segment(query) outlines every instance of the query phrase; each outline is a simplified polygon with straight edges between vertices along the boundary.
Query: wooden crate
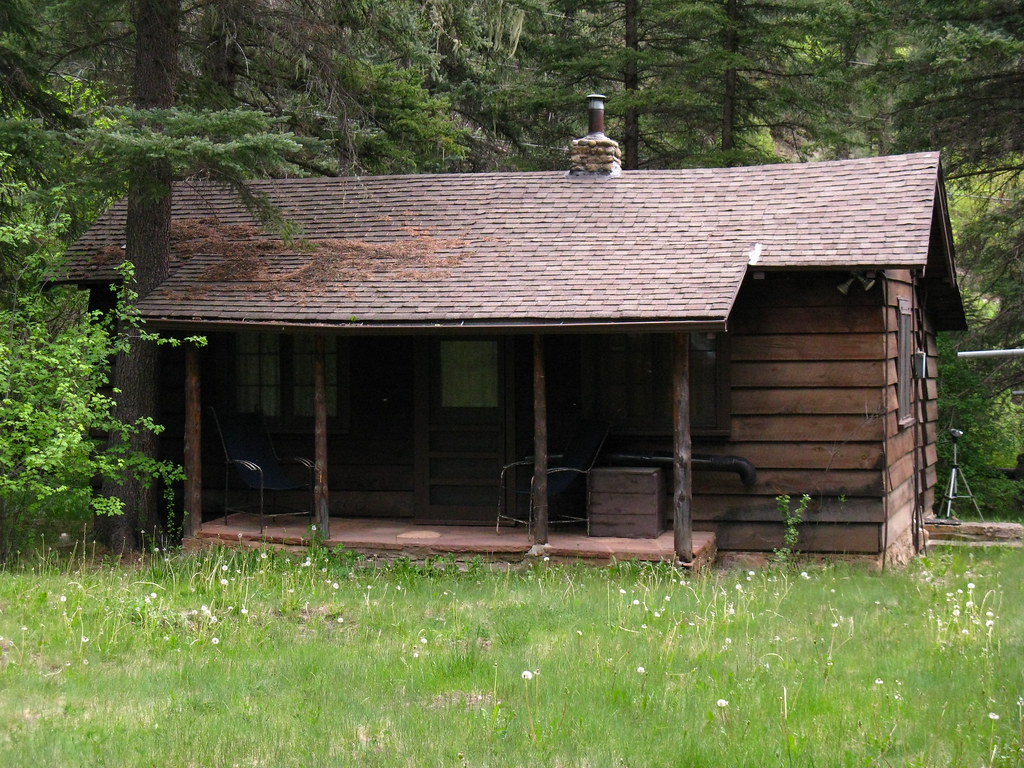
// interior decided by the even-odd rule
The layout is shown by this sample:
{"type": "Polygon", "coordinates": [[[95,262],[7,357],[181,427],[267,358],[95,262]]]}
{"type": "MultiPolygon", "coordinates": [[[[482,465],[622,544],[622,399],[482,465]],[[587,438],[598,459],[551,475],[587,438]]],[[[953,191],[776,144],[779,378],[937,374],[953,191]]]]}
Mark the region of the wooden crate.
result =
{"type": "Polygon", "coordinates": [[[588,531],[591,536],[606,536],[632,538],[655,538],[662,532],[665,506],[664,474],[660,468],[602,467],[591,470],[588,477],[588,531]]]}

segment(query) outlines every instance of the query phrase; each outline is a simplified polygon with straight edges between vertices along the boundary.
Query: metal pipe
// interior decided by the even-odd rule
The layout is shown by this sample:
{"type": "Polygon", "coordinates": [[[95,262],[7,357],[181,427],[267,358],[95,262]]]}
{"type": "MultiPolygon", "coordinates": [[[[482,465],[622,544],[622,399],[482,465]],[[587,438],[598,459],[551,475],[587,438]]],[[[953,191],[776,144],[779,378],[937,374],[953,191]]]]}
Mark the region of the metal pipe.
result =
{"type": "Polygon", "coordinates": [[[598,94],[594,93],[587,95],[589,135],[603,135],[605,126],[605,113],[604,102],[607,97],[602,94],[598,94]]]}
{"type": "Polygon", "coordinates": [[[1024,348],[1016,349],[992,350],[965,351],[956,353],[959,358],[973,358],[996,357],[1011,357],[1024,355],[1024,348]]]}
{"type": "MultiPolygon", "coordinates": [[[[737,474],[746,487],[752,487],[757,481],[757,468],[748,460],[739,456],[723,455],[693,454],[691,461],[692,469],[716,472],[729,472],[737,474]]],[[[672,466],[672,456],[661,453],[618,452],[602,455],[602,463],[625,466],[655,466],[668,467],[672,466]]]]}

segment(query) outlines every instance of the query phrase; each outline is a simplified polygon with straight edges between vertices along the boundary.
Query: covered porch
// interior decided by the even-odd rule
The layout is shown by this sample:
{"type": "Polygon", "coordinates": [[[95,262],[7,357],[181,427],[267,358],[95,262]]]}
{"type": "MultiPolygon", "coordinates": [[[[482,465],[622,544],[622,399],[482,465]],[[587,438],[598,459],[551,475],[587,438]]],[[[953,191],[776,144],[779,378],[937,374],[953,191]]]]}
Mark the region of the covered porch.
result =
{"type": "MultiPolygon", "coordinates": [[[[460,561],[478,558],[492,562],[516,563],[548,558],[553,561],[604,564],[633,560],[648,562],[677,562],[672,531],[667,531],[652,539],[588,536],[585,528],[568,528],[550,532],[547,543],[538,545],[524,527],[500,529],[469,525],[423,525],[407,519],[332,518],[325,544],[329,549],[340,548],[368,556],[391,558],[407,556],[416,559],[451,555],[460,561]]],[[[270,517],[261,534],[259,516],[254,513],[234,513],[201,523],[185,545],[191,549],[220,545],[246,547],[307,548],[311,543],[309,520],[300,516],[270,517]]],[[[695,530],[692,535],[693,557],[685,565],[695,571],[710,566],[717,555],[715,534],[695,530]]]]}
{"type": "MultiPolygon", "coordinates": [[[[311,336],[311,419],[291,436],[312,438],[314,523],[330,544],[367,552],[491,555],[505,559],[522,559],[529,551],[552,557],[605,561],[626,559],[669,560],[688,566],[705,554],[706,542],[695,539],[692,528],[689,360],[690,332],[677,330],[662,337],[671,353],[666,368],[657,370],[664,377],[668,439],[664,484],[669,490],[666,510],[655,501],[666,496],[659,483],[649,505],[656,515],[647,534],[605,524],[604,535],[589,535],[584,525],[577,533],[563,533],[549,525],[547,476],[553,465],[549,444],[549,388],[557,404],[580,399],[564,395],[565,380],[580,380],[564,373],[565,352],[565,337],[536,334],[513,337],[405,337],[370,337],[365,344],[346,343],[351,368],[361,372],[346,389],[352,403],[348,425],[341,429],[328,418],[328,380],[328,334],[311,336]],[[409,403],[393,420],[393,450],[384,461],[406,461],[405,469],[385,465],[377,474],[389,483],[409,482],[408,490],[390,494],[392,510],[380,512],[381,494],[348,492],[341,503],[332,498],[330,477],[352,480],[368,470],[359,465],[329,467],[339,452],[367,455],[379,432],[377,414],[360,394],[364,389],[379,397],[378,370],[387,376],[387,393],[409,403]],[[501,494],[506,510],[514,507],[519,486],[499,484],[503,465],[524,454],[531,454],[525,481],[532,526],[493,531],[501,494]],[[405,365],[383,367],[377,361],[388,348],[412,354],[394,355],[405,365]],[[549,384],[549,358],[562,364],[549,384]],[[555,354],[546,354],[546,346],[563,339],[555,354]],[[449,351],[475,353],[464,358],[444,355],[449,351]],[[620,533],[648,538],[617,538],[620,533]]],[[[205,384],[216,385],[217,375],[210,376],[210,362],[230,372],[217,397],[206,398],[200,348],[188,344],[184,351],[185,394],[183,443],[186,474],[184,501],[186,538],[251,541],[300,546],[308,542],[308,520],[265,528],[261,537],[258,515],[248,516],[232,509],[225,523],[226,500],[216,508],[204,482],[204,450],[212,458],[209,421],[203,417],[204,400],[223,404],[225,390],[234,391],[238,379],[230,375],[238,356],[207,355],[205,384]]]]}

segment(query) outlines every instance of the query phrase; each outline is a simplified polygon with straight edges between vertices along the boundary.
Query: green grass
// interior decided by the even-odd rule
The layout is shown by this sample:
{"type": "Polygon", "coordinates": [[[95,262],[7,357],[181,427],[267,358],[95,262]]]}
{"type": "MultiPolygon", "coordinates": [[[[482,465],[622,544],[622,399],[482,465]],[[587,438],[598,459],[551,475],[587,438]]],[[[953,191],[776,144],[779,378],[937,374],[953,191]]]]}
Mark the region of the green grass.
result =
{"type": "Polygon", "coordinates": [[[668,567],[627,565],[611,569],[552,566],[506,572],[480,565],[460,574],[451,564],[373,568],[349,556],[318,552],[306,558],[223,550],[199,556],[160,555],[134,568],[45,558],[0,573],[0,766],[773,766],[1020,766],[1024,685],[1024,554],[1016,550],[938,554],[900,573],[870,574],[846,567],[718,572],[695,580],[668,567]]]}

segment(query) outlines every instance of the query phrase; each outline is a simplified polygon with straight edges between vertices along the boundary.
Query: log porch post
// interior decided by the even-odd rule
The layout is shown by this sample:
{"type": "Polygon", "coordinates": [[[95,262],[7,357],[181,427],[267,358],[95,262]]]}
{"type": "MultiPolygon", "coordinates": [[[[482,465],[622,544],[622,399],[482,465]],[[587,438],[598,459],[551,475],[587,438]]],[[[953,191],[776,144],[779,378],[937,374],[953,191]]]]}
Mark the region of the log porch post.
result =
{"type": "Polygon", "coordinates": [[[193,538],[201,524],[202,512],[202,470],[201,391],[199,349],[194,343],[185,343],[185,400],[184,463],[185,477],[184,486],[182,535],[186,538],[193,538]]]}
{"type": "Polygon", "coordinates": [[[548,438],[546,392],[546,380],[543,335],[535,334],[533,338],[533,394],[534,416],[534,468],[531,489],[531,504],[534,520],[534,544],[546,544],[548,540],[548,438]]]}
{"type": "Polygon", "coordinates": [[[327,445],[326,359],[325,342],[323,335],[317,335],[314,340],[313,382],[314,388],[314,516],[319,530],[324,539],[329,538],[328,458],[327,445]]]}
{"type": "Polygon", "coordinates": [[[673,476],[673,524],[675,556],[680,563],[689,564],[693,561],[692,526],[692,498],[690,408],[689,377],[689,335],[685,332],[678,332],[674,334],[673,375],[673,413],[674,425],[673,476]]]}

